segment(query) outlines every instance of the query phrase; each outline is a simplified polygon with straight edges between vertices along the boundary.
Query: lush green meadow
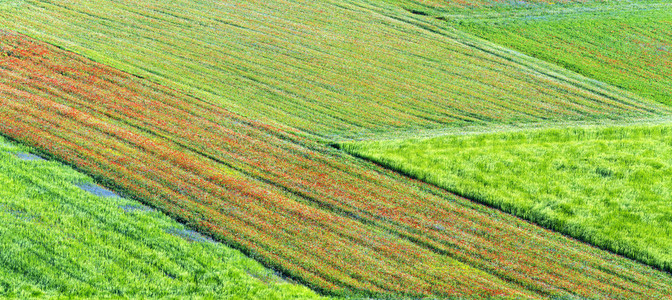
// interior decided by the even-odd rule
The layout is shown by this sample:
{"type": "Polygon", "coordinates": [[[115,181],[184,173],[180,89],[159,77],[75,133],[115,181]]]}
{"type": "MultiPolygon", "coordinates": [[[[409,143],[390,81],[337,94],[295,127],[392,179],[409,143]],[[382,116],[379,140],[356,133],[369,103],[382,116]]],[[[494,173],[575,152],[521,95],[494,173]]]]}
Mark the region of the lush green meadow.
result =
{"type": "Polygon", "coordinates": [[[533,56],[559,65],[584,75],[636,93],[643,97],[672,105],[672,50],[672,4],[642,9],[617,11],[554,16],[523,17],[506,20],[464,22],[461,28],[489,40],[533,56]]]}
{"type": "Polygon", "coordinates": [[[354,137],[392,130],[438,128],[477,123],[509,123],[639,117],[660,113],[661,108],[607,85],[594,82],[558,67],[512,52],[445,27],[445,23],[429,18],[421,19],[394,5],[375,0],[283,1],[249,1],[242,3],[203,1],[48,1],[26,0],[0,10],[0,25],[79,53],[94,60],[181,90],[214,104],[259,121],[287,125],[321,137],[344,136],[354,137]]]}
{"type": "Polygon", "coordinates": [[[92,179],[56,162],[22,160],[14,154],[29,152],[28,148],[11,144],[0,136],[0,298],[11,297],[21,298],[50,296],[65,297],[211,297],[273,299],[298,298],[319,298],[315,293],[304,287],[288,283],[255,261],[220,243],[190,241],[169,233],[183,231],[184,227],[158,211],[148,209],[138,202],[122,198],[100,198],[80,189],[75,184],[92,183],[92,179]]]}
{"type": "Polygon", "coordinates": [[[672,292],[672,276],[649,267],[567,238],[491,208],[484,206],[347,155],[290,130],[274,127],[238,116],[221,108],[17,34],[5,32],[0,42],[4,55],[0,60],[0,132],[74,166],[127,195],[140,199],[203,233],[231,245],[267,265],[323,293],[342,296],[389,298],[410,297],[536,298],[543,297],[574,297],[659,298],[672,292]]]}
{"type": "Polygon", "coordinates": [[[345,150],[459,194],[499,208],[503,210],[574,237],[666,270],[672,270],[672,189],[672,125],[656,125],[652,126],[608,127],[552,129],[457,136],[446,136],[420,140],[414,139],[349,143],[342,146],[345,150]]]}

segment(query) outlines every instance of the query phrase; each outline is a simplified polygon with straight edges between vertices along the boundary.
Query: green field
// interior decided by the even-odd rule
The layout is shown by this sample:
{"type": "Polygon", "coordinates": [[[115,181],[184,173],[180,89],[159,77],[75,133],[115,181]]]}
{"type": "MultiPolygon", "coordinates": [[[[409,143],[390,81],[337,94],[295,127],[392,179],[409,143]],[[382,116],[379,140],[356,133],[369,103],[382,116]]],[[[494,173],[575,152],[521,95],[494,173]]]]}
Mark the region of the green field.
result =
{"type": "Polygon", "coordinates": [[[557,1],[553,4],[537,1],[527,2],[541,2],[523,4],[519,1],[484,1],[479,5],[459,6],[460,1],[409,1],[388,0],[397,5],[442,20],[445,24],[476,35],[492,42],[558,65],[586,76],[633,92],[639,95],[668,105],[672,104],[672,21],[672,4],[662,1],[557,1]]]}
{"type": "Polygon", "coordinates": [[[498,19],[516,17],[535,17],[541,15],[564,15],[579,14],[587,12],[619,11],[644,8],[668,4],[663,0],[546,0],[379,0],[402,8],[419,15],[436,17],[444,21],[450,21],[472,19],[498,19]]]}
{"type": "Polygon", "coordinates": [[[542,16],[531,18],[522,17],[504,21],[465,22],[461,28],[494,42],[559,65],[587,76],[634,92],[643,97],[655,100],[668,105],[672,104],[672,35],[672,4],[643,10],[638,10],[601,13],[587,13],[565,16],[542,16]]]}
{"type": "Polygon", "coordinates": [[[460,136],[456,135],[432,138],[344,143],[341,148],[358,156],[366,158],[419,179],[432,183],[463,196],[497,207],[503,210],[574,237],[666,270],[672,270],[672,205],[672,125],[654,125],[650,126],[570,128],[491,133],[460,136]]]}
{"type": "Polygon", "coordinates": [[[274,299],[297,298],[319,298],[315,293],[302,286],[291,284],[238,251],[202,238],[198,241],[181,225],[157,211],[148,209],[136,201],[120,198],[100,198],[80,189],[75,184],[92,183],[92,179],[56,162],[22,160],[14,154],[30,152],[28,148],[12,144],[0,136],[0,268],[0,297],[107,297],[212,297],[274,299]],[[192,240],[183,239],[180,235],[192,236],[192,240]]]}
{"type": "Polygon", "coordinates": [[[672,295],[672,281],[667,226],[672,215],[666,205],[670,142],[672,106],[668,106],[670,5],[661,1],[334,0],[170,1],[136,1],[0,0],[0,133],[158,210],[148,212],[129,200],[95,198],[72,185],[92,181],[81,175],[52,175],[44,169],[57,163],[17,161],[11,153],[0,158],[22,166],[10,185],[0,182],[0,194],[14,195],[16,181],[33,196],[64,194],[38,202],[18,200],[0,207],[0,217],[16,222],[45,221],[30,227],[3,226],[17,232],[0,236],[7,239],[0,257],[14,267],[0,278],[4,294],[20,297],[35,295],[74,296],[285,298],[324,295],[361,298],[660,299],[672,295]],[[13,236],[45,240],[47,245],[33,252],[13,236]],[[206,236],[185,230],[170,217],[206,236]],[[307,287],[285,283],[282,278],[291,278],[307,287]],[[588,124],[602,124],[593,128],[568,128],[588,124]],[[417,137],[454,134],[425,140],[417,137]],[[338,145],[356,156],[328,145],[338,145]]]}
{"type": "Polygon", "coordinates": [[[546,9],[556,7],[563,7],[579,5],[583,7],[595,5],[604,5],[633,2],[630,0],[515,0],[517,1],[509,0],[382,0],[406,7],[425,8],[430,8],[439,11],[461,11],[461,9],[475,13],[486,11],[496,12],[516,10],[528,11],[540,8],[546,9]]]}
{"type": "Polygon", "coordinates": [[[300,132],[275,127],[239,116],[222,108],[15,33],[5,32],[0,40],[0,131],[61,161],[72,165],[119,191],[147,203],[199,231],[238,249],[268,266],[326,295],[385,298],[414,297],[448,298],[453,297],[510,298],[566,297],[598,298],[611,294],[621,298],[657,298],[670,294],[672,277],[668,274],[547,230],[515,217],[348,155],[309,138],[301,137],[300,132]]]}
{"type": "Polygon", "coordinates": [[[322,137],[356,137],[397,130],[453,127],[471,124],[538,122],[651,116],[669,110],[607,85],[595,82],[559,67],[513,52],[446,27],[444,22],[428,18],[418,18],[404,10],[380,1],[367,0],[347,1],[249,1],[245,4],[205,1],[146,1],[142,2],[98,1],[46,1],[26,0],[0,10],[0,25],[79,53],[94,60],[168,86],[177,88],[214,104],[251,118],[271,124],[283,124],[322,137]]]}

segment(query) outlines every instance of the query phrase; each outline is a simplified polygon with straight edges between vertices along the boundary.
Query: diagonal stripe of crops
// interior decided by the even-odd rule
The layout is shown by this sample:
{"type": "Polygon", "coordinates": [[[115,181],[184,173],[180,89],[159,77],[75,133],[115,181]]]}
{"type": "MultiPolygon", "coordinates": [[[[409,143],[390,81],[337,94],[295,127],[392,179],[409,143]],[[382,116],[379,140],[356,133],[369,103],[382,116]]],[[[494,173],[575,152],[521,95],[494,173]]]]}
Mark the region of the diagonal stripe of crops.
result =
{"type": "Polygon", "coordinates": [[[452,195],[444,191],[347,156],[309,139],[301,138],[293,129],[272,127],[239,116],[221,108],[16,34],[4,32],[0,36],[0,133],[36,147],[104,181],[131,196],[142,200],[288,274],[315,289],[334,295],[415,296],[456,296],[532,298],[574,295],[593,298],[661,298],[672,293],[672,278],[667,274],[540,228],[500,212],[452,195]]]}

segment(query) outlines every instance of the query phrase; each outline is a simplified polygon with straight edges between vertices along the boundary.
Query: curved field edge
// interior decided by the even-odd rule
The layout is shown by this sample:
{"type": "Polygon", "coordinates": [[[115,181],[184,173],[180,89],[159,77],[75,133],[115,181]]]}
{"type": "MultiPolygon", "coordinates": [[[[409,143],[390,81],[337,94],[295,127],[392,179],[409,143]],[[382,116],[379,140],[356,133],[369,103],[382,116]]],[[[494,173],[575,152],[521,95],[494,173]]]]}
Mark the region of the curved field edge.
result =
{"type": "Polygon", "coordinates": [[[216,105],[268,124],[282,124],[322,138],[369,136],[391,130],[438,128],[471,124],[490,124],[600,119],[621,119],[669,114],[670,109],[623,91],[455,30],[436,20],[417,18],[404,10],[376,1],[252,1],[244,5],[225,2],[191,1],[121,3],[117,1],[76,2],[30,0],[17,6],[0,10],[0,24],[120,69],[184,91],[216,105]]]}
{"type": "Polygon", "coordinates": [[[345,296],[410,297],[580,297],[597,298],[607,296],[621,298],[662,297],[670,294],[672,279],[669,275],[535,226],[521,220],[351,157],[295,133],[246,119],[218,107],[18,35],[4,33],[1,47],[7,54],[0,61],[0,114],[4,121],[0,126],[0,132],[37,148],[92,175],[114,188],[143,201],[232,246],[322,292],[345,296]]]}
{"type": "Polygon", "coordinates": [[[500,21],[515,18],[533,20],[539,17],[550,16],[578,16],[585,14],[617,13],[621,11],[643,11],[668,6],[669,2],[662,0],[617,0],[613,1],[605,0],[553,1],[495,1],[489,0],[481,1],[486,5],[471,5],[461,6],[459,1],[435,1],[413,0],[381,0],[382,1],[397,6],[419,16],[429,16],[446,21],[455,22],[479,20],[500,21]],[[454,4],[452,5],[440,5],[440,2],[454,4]]]}
{"type": "Polygon", "coordinates": [[[224,245],[204,240],[188,241],[175,233],[190,233],[181,225],[159,212],[148,208],[135,201],[117,197],[101,198],[77,187],[83,184],[94,184],[92,179],[56,162],[45,161],[29,155],[32,149],[14,144],[0,136],[0,230],[0,297],[18,298],[51,297],[234,297],[256,299],[319,298],[317,294],[304,287],[288,283],[255,261],[224,245]],[[20,157],[28,157],[35,160],[25,160],[20,157]]]}
{"type": "Polygon", "coordinates": [[[669,272],[672,268],[672,242],[670,238],[672,213],[669,209],[672,158],[667,155],[672,150],[669,138],[672,128],[670,124],[638,125],[608,127],[600,126],[506,132],[402,140],[370,141],[339,144],[340,148],[350,153],[480,202],[493,206],[541,225],[669,272]]]}

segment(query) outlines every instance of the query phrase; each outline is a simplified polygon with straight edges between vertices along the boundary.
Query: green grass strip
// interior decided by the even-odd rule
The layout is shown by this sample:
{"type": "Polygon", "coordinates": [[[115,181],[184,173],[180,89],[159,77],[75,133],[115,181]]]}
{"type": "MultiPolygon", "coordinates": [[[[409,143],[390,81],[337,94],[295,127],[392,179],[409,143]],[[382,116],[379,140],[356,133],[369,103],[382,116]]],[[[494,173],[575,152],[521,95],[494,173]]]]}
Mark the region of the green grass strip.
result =
{"type": "Polygon", "coordinates": [[[433,138],[345,143],[341,147],[351,153],[371,160],[464,196],[486,203],[542,225],[629,257],[666,270],[672,270],[672,200],[672,125],[574,128],[508,132],[460,136],[454,135],[433,138]]]}
{"type": "Polygon", "coordinates": [[[84,298],[93,297],[180,297],[284,299],[289,298],[319,298],[315,293],[304,287],[288,283],[250,258],[220,243],[198,242],[180,237],[185,230],[183,226],[155,210],[147,210],[138,202],[122,198],[100,198],[79,189],[75,184],[92,183],[92,179],[56,162],[50,161],[24,161],[14,154],[30,152],[29,148],[15,145],[0,137],[0,297],[20,298],[49,296],[84,298]]]}

